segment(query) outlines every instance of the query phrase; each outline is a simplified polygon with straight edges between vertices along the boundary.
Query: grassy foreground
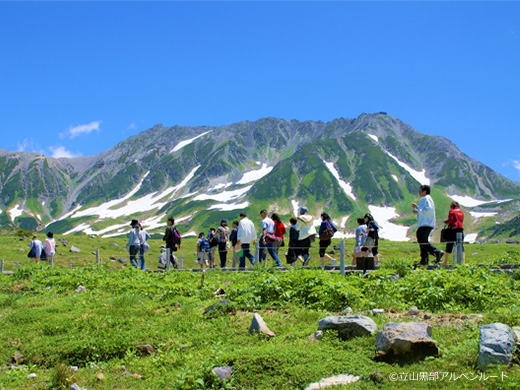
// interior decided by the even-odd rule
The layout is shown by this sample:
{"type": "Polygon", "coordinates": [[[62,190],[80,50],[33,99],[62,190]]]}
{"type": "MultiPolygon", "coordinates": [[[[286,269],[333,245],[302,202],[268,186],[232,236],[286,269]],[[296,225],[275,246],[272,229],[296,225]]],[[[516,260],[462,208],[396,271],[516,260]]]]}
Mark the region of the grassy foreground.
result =
{"type": "MultiPolygon", "coordinates": [[[[0,275],[0,389],[68,389],[72,382],[89,389],[300,389],[323,378],[344,373],[362,376],[360,381],[336,389],[431,389],[516,389],[520,387],[520,368],[516,359],[511,367],[489,370],[484,377],[475,368],[478,351],[480,325],[499,321],[512,326],[520,325],[520,284],[518,276],[492,273],[488,269],[467,265],[450,272],[445,270],[410,272],[409,266],[417,254],[410,243],[395,248],[396,254],[385,252],[383,268],[364,278],[354,274],[346,277],[324,271],[296,269],[282,273],[268,266],[260,266],[251,273],[223,273],[216,270],[206,272],[203,287],[200,274],[187,272],[147,273],[128,267],[114,271],[115,264],[107,262],[101,267],[93,265],[70,270],[65,267],[49,268],[47,264],[20,264],[14,275],[0,275]],[[340,313],[349,305],[356,314],[374,308],[385,308],[385,315],[372,317],[380,329],[388,321],[423,321],[422,314],[414,319],[403,314],[413,305],[432,316],[433,338],[438,343],[440,357],[401,367],[373,360],[375,336],[339,342],[335,334],[329,333],[319,342],[309,340],[308,336],[318,329],[318,321],[328,315],[340,313]],[[269,339],[247,334],[254,312],[259,312],[277,337],[269,339]],[[207,316],[203,311],[223,298],[213,296],[220,286],[231,303],[228,308],[207,316]],[[230,381],[220,383],[212,373],[212,367],[232,365],[235,373],[230,381]],[[410,378],[444,372],[436,380],[418,381],[410,378]],[[143,353],[134,346],[149,343],[154,349],[152,354],[143,353]],[[382,372],[381,381],[370,380],[370,373],[382,372]],[[74,293],[80,284],[86,288],[86,292],[74,293]],[[391,280],[388,276],[397,272],[401,279],[391,280]],[[390,380],[396,373],[402,379],[397,383],[390,380]],[[78,366],[78,372],[71,371],[70,366],[78,366]],[[409,246],[410,254],[403,254],[409,246]],[[33,372],[37,377],[27,378],[33,372]]],[[[467,248],[469,262],[520,262],[518,252],[504,245],[467,248]]],[[[89,242],[109,247],[109,241],[76,237],[83,250],[89,242]]]]}

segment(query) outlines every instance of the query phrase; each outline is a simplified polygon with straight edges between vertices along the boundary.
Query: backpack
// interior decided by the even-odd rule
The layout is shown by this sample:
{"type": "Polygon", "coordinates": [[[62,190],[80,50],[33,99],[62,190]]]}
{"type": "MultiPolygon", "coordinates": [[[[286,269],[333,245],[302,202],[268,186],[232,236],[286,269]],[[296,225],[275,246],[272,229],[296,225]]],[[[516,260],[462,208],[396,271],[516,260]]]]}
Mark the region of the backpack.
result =
{"type": "Polygon", "coordinates": [[[175,226],[172,230],[172,242],[173,246],[180,245],[181,240],[181,236],[175,226]]]}
{"type": "Polygon", "coordinates": [[[334,230],[330,222],[327,221],[327,228],[319,234],[319,239],[323,241],[328,240],[330,240],[334,235],[334,230]]]}

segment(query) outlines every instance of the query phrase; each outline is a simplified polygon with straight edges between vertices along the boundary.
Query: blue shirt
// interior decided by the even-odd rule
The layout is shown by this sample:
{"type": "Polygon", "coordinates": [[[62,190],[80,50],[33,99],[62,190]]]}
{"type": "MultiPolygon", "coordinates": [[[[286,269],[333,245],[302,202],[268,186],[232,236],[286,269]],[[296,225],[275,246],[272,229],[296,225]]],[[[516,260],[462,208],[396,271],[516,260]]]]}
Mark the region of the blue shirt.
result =
{"type": "Polygon", "coordinates": [[[435,208],[433,200],[430,195],[426,195],[422,197],[418,205],[417,213],[418,223],[418,227],[430,227],[435,228],[435,208]]]}
{"type": "Polygon", "coordinates": [[[356,247],[362,247],[365,243],[367,236],[366,237],[367,232],[367,228],[366,225],[363,224],[358,226],[355,233],[356,235],[356,247]],[[362,237],[361,233],[365,233],[364,234],[362,237]]]}
{"type": "Polygon", "coordinates": [[[204,237],[201,237],[197,242],[197,243],[199,247],[199,252],[203,252],[205,253],[210,251],[210,245],[208,240],[204,237]]]}

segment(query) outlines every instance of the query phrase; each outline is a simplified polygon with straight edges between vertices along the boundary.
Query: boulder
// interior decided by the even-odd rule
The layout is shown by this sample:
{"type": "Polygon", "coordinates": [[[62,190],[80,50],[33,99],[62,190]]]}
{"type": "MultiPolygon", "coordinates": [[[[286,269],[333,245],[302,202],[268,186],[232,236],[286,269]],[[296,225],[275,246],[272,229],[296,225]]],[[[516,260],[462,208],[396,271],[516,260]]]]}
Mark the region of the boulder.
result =
{"type": "Polygon", "coordinates": [[[375,343],[378,360],[389,362],[411,362],[421,360],[428,356],[436,356],[438,353],[438,349],[431,337],[432,329],[428,323],[422,322],[414,322],[400,323],[388,322],[376,336],[375,343]]]}
{"type": "Polygon", "coordinates": [[[371,318],[361,315],[347,315],[345,316],[330,316],[320,320],[319,323],[319,329],[323,331],[328,330],[337,330],[339,338],[346,340],[356,337],[363,336],[368,336],[377,331],[377,325],[371,318]]]}
{"type": "Polygon", "coordinates": [[[70,252],[77,253],[81,252],[80,251],[80,249],[74,246],[71,246],[70,248],[70,252]]]}
{"type": "Polygon", "coordinates": [[[311,383],[305,390],[318,390],[329,387],[334,386],[341,385],[345,385],[356,382],[362,377],[345,374],[342,374],[336,376],[325,378],[320,381],[315,383],[311,383]]]}
{"type": "Polygon", "coordinates": [[[141,353],[146,355],[146,354],[150,355],[153,354],[154,350],[154,349],[151,345],[147,344],[142,345],[140,344],[141,345],[136,345],[135,348],[139,350],[141,353]]]}
{"type": "Polygon", "coordinates": [[[415,306],[412,306],[405,314],[405,315],[410,316],[416,316],[420,314],[420,310],[415,306]]]}
{"type": "Polygon", "coordinates": [[[251,334],[256,334],[260,333],[265,335],[270,338],[276,336],[276,334],[269,329],[265,323],[262,317],[257,313],[255,313],[250,327],[248,333],[251,334]]]}
{"type": "Polygon", "coordinates": [[[63,244],[67,244],[68,242],[69,241],[65,238],[58,238],[58,241],[62,242],[63,244]]]}
{"type": "Polygon", "coordinates": [[[121,258],[117,260],[118,262],[123,264],[127,262],[127,260],[125,258],[121,258]]]}
{"type": "Polygon", "coordinates": [[[75,293],[81,293],[86,292],[86,288],[84,286],[80,285],[75,291],[75,293]]]}
{"type": "Polygon", "coordinates": [[[205,310],[204,315],[208,315],[212,312],[216,310],[226,310],[225,306],[229,305],[230,303],[231,302],[227,299],[224,299],[211,306],[205,310]]]}
{"type": "Polygon", "coordinates": [[[486,371],[489,365],[510,365],[513,355],[513,350],[515,343],[515,337],[513,332],[509,326],[501,323],[494,323],[492,324],[485,325],[480,328],[480,344],[479,353],[477,361],[477,367],[482,371],[486,371]]]}
{"type": "Polygon", "coordinates": [[[217,367],[213,368],[213,372],[217,375],[220,381],[224,380],[225,379],[229,379],[229,378],[232,374],[233,368],[229,366],[220,366],[222,367],[217,367]]]}

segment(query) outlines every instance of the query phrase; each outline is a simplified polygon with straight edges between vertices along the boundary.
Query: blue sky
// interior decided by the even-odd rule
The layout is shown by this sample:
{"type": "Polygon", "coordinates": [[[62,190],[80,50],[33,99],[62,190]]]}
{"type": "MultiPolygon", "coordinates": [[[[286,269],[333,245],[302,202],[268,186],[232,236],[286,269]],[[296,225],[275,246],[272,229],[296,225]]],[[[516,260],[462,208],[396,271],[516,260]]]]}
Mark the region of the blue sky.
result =
{"type": "Polygon", "coordinates": [[[462,151],[509,178],[520,181],[520,152],[518,138],[520,124],[520,2],[287,2],[0,2],[0,104],[1,148],[16,151],[36,151],[52,156],[71,156],[96,154],[158,123],[168,126],[222,125],[269,116],[291,119],[328,121],[340,117],[355,118],[363,112],[385,111],[427,134],[444,136],[455,143],[462,151]]]}

